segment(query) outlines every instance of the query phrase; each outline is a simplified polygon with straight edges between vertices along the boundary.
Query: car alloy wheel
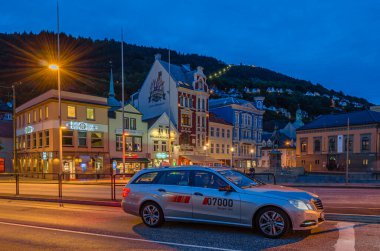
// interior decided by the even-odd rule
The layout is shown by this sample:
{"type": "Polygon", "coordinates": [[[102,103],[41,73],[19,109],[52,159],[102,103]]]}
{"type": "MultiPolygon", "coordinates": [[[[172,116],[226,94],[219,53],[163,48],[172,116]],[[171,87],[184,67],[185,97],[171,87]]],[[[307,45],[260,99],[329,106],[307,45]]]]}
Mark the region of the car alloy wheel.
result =
{"type": "Polygon", "coordinates": [[[276,208],[268,208],[263,210],[258,214],[258,215],[256,223],[256,226],[264,236],[271,238],[277,238],[281,236],[287,232],[290,226],[290,222],[287,215],[283,211],[276,208]]]}
{"type": "Polygon", "coordinates": [[[157,205],[154,203],[147,203],[147,204],[143,206],[142,213],[141,212],[142,219],[145,224],[150,227],[156,227],[162,224],[163,218],[161,210],[158,205],[157,205]]]}

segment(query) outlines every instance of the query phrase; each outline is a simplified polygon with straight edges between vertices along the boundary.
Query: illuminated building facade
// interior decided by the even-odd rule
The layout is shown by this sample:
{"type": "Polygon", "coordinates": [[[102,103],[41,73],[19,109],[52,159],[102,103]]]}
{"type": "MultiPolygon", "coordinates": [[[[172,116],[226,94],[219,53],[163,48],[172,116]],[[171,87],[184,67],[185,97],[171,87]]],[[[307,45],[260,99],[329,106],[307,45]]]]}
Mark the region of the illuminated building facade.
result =
{"type": "MultiPolygon", "coordinates": [[[[62,91],[61,93],[62,103],[61,109],[62,113],[62,126],[63,172],[70,172],[70,178],[75,179],[78,174],[89,173],[109,173],[111,168],[109,159],[108,138],[108,114],[107,98],[62,91]]],[[[17,160],[15,169],[24,173],[30,172],[35,173],[57,173],[60,171],[59,154],[59,121],[58,92],[55,90],[51,90],[33,99],[16,108],[16,134],[17,160]]]]}

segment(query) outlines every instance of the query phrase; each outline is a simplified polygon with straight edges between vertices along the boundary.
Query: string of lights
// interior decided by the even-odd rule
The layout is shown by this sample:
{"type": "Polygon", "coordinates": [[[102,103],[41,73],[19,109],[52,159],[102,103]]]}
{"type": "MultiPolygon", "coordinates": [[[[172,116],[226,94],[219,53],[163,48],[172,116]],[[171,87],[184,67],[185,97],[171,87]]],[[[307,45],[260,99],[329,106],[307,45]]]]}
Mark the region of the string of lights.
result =
{"type": "Polygon", "coordinates": [[[214,73],[209,75],[208,78],[209,79],[217,78],[226,73],[232,66],[233,65],[229,65],[224,68],[218,71],[214,72],[214,73]]]}

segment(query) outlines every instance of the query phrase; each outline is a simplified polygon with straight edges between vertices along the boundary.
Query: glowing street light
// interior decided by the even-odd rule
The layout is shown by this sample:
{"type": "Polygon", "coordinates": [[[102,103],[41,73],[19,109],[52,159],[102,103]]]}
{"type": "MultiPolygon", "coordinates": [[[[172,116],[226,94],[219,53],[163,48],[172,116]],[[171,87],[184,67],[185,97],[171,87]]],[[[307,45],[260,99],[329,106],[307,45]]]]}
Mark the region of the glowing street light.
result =
{"type": "Polygon", "coordinates": [[[49,69],[55,71],[59,70],[59,66],[56,64],[50,64],[48,67],[49,69]]]}

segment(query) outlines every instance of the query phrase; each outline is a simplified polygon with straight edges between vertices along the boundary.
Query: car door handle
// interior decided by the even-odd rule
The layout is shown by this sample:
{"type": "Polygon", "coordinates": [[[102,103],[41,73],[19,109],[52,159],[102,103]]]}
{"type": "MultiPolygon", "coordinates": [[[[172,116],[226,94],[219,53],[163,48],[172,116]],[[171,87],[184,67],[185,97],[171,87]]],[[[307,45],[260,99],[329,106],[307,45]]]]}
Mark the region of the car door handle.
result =
{"type": "Polygon", "coordinates": [[[160,192],[166,192],[166,190],[161,188],[157,190],[160,192]]]}
{"type": "Polygon", "coordinates": [[[199,196],[203,196],[203,194],[198,192],[195,192],[194,195],[199,196]]]}

